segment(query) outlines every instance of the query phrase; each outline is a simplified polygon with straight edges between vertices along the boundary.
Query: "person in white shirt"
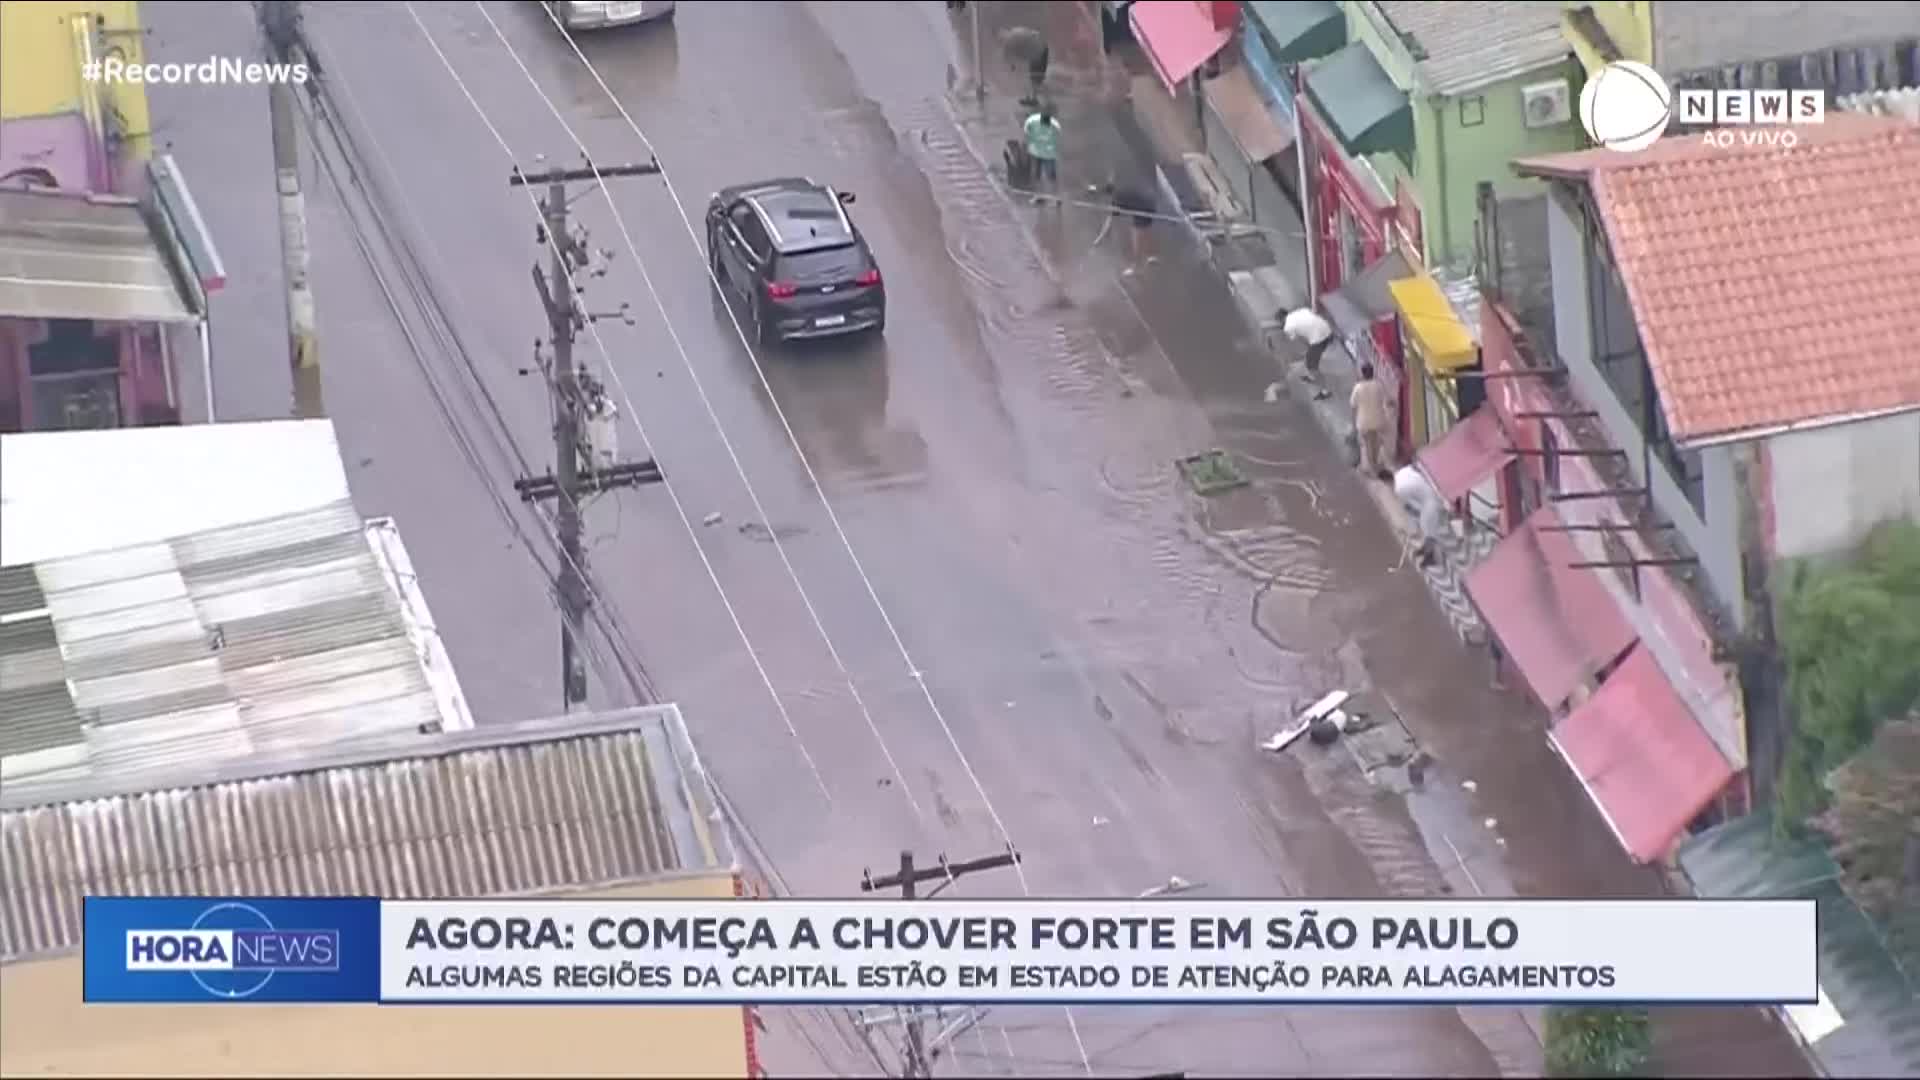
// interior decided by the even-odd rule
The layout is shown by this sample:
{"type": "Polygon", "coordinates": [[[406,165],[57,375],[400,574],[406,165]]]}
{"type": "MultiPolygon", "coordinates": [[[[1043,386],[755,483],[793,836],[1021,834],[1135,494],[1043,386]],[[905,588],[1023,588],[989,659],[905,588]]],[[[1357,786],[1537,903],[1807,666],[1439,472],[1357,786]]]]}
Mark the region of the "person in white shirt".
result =
{"type": "Polygon", "coordinates": [[[1306,345],[1305,365],[1308,379],[1317,379],[1321,358],[1334,336],[1334,328],[1326,319],[1310,308],[1304,307],[1288,313],[1283,324],[1283,332],[1289,338],[1306,345]]]}
{"type": "Polygon", "coordinates": [[[1420,538],[1418,556],[1421,566],[1431,565],[1437,556],[1437,542],[1448,531],[1447,510],[1439,494],[1419,469],[1412,464],[1400,468],[1392,475],[1395,494],[1417,525],[1420,538]]]}

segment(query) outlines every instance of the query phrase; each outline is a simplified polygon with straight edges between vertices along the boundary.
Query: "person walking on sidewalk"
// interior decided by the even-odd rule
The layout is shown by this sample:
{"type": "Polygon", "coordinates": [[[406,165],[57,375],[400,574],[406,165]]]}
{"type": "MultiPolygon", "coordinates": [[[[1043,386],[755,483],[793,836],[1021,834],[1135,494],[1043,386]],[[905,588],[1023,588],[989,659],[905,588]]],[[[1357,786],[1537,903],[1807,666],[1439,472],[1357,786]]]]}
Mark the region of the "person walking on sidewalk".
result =
{"type": "Polygon", "coordinates": [[[1040,105],[1050,63],[1050,50],[1043,40],[1037,52],[1030,57],[1028,64],[1028,73],[1030,85],[1030,96],[1022,102],[1031,106],[1040,105]]]}
{"type": "Polygon", "coordinates": [[[1396,495],[1416,526],[1419,543],[1416,552],[1419,565],[1428,568],[1437,560],[1439,541],[1448,529],[1446,508],[1438,493],[1417,466],[1407,465],[1393,473],[1393,484],[1396,495]]]}
{"type": "Polygon", "coordinates": [[[1328,321],[1310,307],[1303,307],[1289,313],[1284,320],[1283,331],[1286,336],[1305,345],[1305,378],[1309,381],[1317,381],[1322,356],[1334,338],[1334,329],[1328,321]]]}
{"type": "Polygon", "coordinates": [[[1122,273],[1132,275],[1143,262],[1154,262],[1156,257],[1151,251],[1149,234],[1157,204],[1145,185],[1136,181],[1120,181],[1107,186],[1115,220],[1125,217],[1130,264],[1122,273]]]}
{"type": "Polygon", "coordinates": [[[1051,105],[1042,105],[1039,110],[1028,117],[1023,126],[1027,152],[1033,160],[1033,188],[1038,198],[1042,192],[1056,186],[1058,177],[1057,169],[1058,145],[1061,128],[1051,105]]]}
{"type": "Polygon", "coordinates": [[[1389,406],[1386,388],[1376,377],[1372,363],[1363,363],[1350,397],[1350,404],[1357,438],[1360,470],[1367,475],[1389,480],[1386,458],[1386,447],[1389,419],[1389,406]]]}

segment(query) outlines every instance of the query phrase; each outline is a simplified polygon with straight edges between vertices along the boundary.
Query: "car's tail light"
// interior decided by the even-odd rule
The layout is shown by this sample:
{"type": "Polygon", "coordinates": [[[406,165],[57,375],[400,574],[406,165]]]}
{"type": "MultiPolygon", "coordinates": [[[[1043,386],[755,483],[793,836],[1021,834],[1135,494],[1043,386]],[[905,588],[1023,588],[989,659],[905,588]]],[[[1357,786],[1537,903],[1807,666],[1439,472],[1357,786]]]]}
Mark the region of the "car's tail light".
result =
{"type": "Polygon", "coordinates": [[[779,299],[791,298],[796,295],[797,290],[795,285],[782,282],[772,282],[767,285],[767,291],[770,298],[779,299]]]}
{"type": "Polygon", "coordinates": [[[855,284],[863,286],[873,286],[881,283],[881,274],[877,268],[871,268],[858,275],[855,284]]]}

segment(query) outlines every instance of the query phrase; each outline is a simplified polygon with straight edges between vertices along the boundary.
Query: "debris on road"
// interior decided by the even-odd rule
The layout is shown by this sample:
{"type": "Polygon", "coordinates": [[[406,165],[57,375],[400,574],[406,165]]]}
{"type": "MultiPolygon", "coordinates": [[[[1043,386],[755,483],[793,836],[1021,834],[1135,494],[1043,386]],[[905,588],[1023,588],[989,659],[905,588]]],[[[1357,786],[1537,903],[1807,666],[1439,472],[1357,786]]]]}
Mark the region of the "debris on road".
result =
{"type": "Polygon", "coordinates": [[[717,512],[712,512],[705,516],[702,522],[703,526],[710,527],[721,523],[723,519],[722,513],[717,512]]]}
{"type": "Polygon", "coordinates": [[[1175,875],[1170,877],[1165,884],[1155,886],[1137,894],[1137,898],[1151,898],[1190,891],[1202,887],[1175,875]]]}
{"type": "Polygon", "coordinates": [[[1226,451],[1215,449],[1205,453],[1180,459],[1177,464],[1181,473],[1196,494],[1207,496],[1248,485],[1249,481],[1237,468],[1226,451]]]}
{"type": "Polygon", "coordinates": [[[1110,819],[1097,815],[1092,818],[1092,826],[1098,828],[1110,824],[1110,819]]]}
{"type": "Polygon", "coordinates": [[[1318,745],[1328,745],[1337,738],[1346,722],[1346,715],[1339,708],[1351,698],[1351,692],[1344,690],[1335,690],[1326,694],[1298,716],[1294,724],[1276,733],[1270,739],[1258,745],[1263,749],[1276,753],[1284,750],[1304,735],[1312,733],[1312,740],[1318,745]]]}
{"type": "Polygon", "coordinates": [[[1470,793],[1477,791],[1477,782],[1470,779],[1462,781],[1461,786],[1464,790],[1470,793]]]}
{"type": "Polygon", "coordinates": [[[1275,753],[1281,752],[1308,732],[1313,722],[1304,720],[1288,728],[1276,733],[1268,740],[1259,744],[1260,748],[1275,753]]]}

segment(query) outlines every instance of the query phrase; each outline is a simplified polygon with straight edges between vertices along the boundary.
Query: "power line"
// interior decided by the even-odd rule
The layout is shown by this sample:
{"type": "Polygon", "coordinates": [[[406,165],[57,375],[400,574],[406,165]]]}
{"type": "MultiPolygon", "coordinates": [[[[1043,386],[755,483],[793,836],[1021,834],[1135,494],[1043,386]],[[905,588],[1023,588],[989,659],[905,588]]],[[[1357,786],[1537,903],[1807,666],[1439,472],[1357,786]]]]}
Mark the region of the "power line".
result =
{"type": "MultiPolygon", "coordinates": [[[[603,178],[593,168],[586,146],[536,80],[483,5],[475,4],[520,70],[595,173],[613,219],[627,245],[669,337],[759,518],[765,525],[772,544],[856,706],[868,726],[894,776],[895,784],[918,820],[925,821],[921,807],[843,657],[827,629],[810,592],[799,577],[780,532],[776,528],[725,429],[647,267],[603,178]]],[[[784,415],[763,375],[762,381],[777,414],[784,415]]],[[[817,487],[818,481],[802,454],[803,464],[817,487]]],[[[721,296],[731,314],[731,303],[721,296]]]]}
{"type": "MultiPolygon", "coordinates": [[[[726,310],[737,337],[746,351],[776,416],[780,421],[842,545],[908,669],[910,676],[918,685],[931,713],[943,731],[958,761],[971,782],[1004,841],[1012,846],[1012,837],[926,681],[925,674],[915,662],[890,614],[887,610],[822,485],[768,379],[764,368],[709,260],[703,257],[701,261],[726,310]]],[[[694,370],[691,360],[673,328],[664,304],[644,269],[644,263],[617,207],[609,195],[609,209],[636,262],[642,263],[642,272],[669,332],[723,442],[731,447],[694,370]]],[[[577,58],[656,162],[661,161],[657,149],[582,50],[557,13],[549,8],[546,13],[577,58]]],[[[496,36],[555,117],[584,154],[588,151],[551,99],[540,86],[483,4],[476,0],[475,6],[493,29],[496,36]]],[[[661,179],[678,211],[690,241],[698,252],[701,247],[699,236],[664,164],[661,179]]],[[[1092,1069],[1071,1008],[1065,1007],[1063,1012],[1089,1075],[1092,1069]]],[[[1015,862],[1014,868],[1023,893],[1029,897],[1033,894],[1023,869],[1015,862]]],[[[743,468],[739,469],[742,480],[752,493],[743,468]]]]}
{"type": "MultiPolygon", "coordinates": [[[[691,518],[673,483],[665,482],[661,485],[667,493],[739,638],[811,775],[826,801],[832,803],[832,794],[799,733],[784,700],[775,687],[760,655],[745,627],[696,531],[691,518]]],[[[500,147],[510,163],[517,161],[518,156],[488,115],[423,21],[411,2],[404,4],[412,20],[475,113],[500,147]]],[[[595,323],[588,322],[587,328],[609,376],[632,412],[631,397],[626,392],[605,342],[595,323]]],[[[653,454],[653,446],[637,413],[631,418],[648,452],[653,454]]],[[[537,213],[538,203],[529,191],[529,200],[537,213]]]]}
{"type": "MultiPolygon", "coordinates": [[[[436,409],[468,468],[488,493],[489,500],[519,547],[529,555],[541,572],[549,594],[560,611],[558,582],[541,564],[531,539],[499,492],[492,475],[448,401],[427,360],[426,351],[416,337],[405,313],[347,198],[348,188],[335,171],[332,163],[319,144],[312,115],[302,109],[308,139],[329,185],[340,195],[356,248],[374,280],[407,345],[408,352],[434,401],[436,409]]],[[[369,211],[377,214],[369,200],[369,211]]]]}
{"type": "MultiPolygon", "coordinates": [[[[486,429],[495,450],[506,454],[524,477],[531,470],[496,399],[487,387],[454,319],[439,298],[423,261],[403,229],[388,221],[388,195],[376,174],[360,165],[364,154],[351,130],[336,118],[354,109],[351,87],[342,79],[337,82],[349,108],[341,110],[330,93],[335,79],[323,74],[311,42],[303,39],[303,45],[317,75],[307,85],[313,99],[312,111],[300,110],[318,161],[332,186],[340,195],[359,251],[406,340],[409,352],[468,467],[489,493],[489,499],[520,546],[535,563],[558,610],[565,614],[558,578],[543,565],[535,547],[446,400],[425,354],[365,237],[347,195],[349,186],[334,171],[332,159],[319,145],[318,132],[322,127],[334,140],[352,188],[361,194],[376,231],[390,250],[402,283],[440,347],[458,359],[470,378],[455,380],[471,407],[481,409],[473,397],[476,390],[494,424],[486,429]]],[[[627,646],[627,635],[618,609],[609,598],[593,606],[592,617],[638,704],[659,699],[651,679],[627,646]]],[[[376,133],[367,131],[377,159],[389,165],[376,133]]],[[[599,600],[597,588],[583,575],[589,599],[599,600]]],[[[547,538],[566,559],[548,521],[547,538]]],[[[403,190],[398,198],[410,213],[403,190]]]]}
{"type": "MultiPolygon", "coordinates": [[[[916,900],[918,884],[939,880],[942,884],[933,895],[955,883],[966,874],[1008,867],[1018,868],[1021,862],[1020,854],[1010,846],[1004,853],[961,862],[952,862],[943,854],[939,856],[935,867],[916,869],[913,851],[901,850],[897,873],[876,878],[869,872],[862,873],[861,892],[871,892],[898,888],[902,899],[916,900]]],[[[927,1009],[919,1006],[905,1006],[889,1016],[864,1020],[867,1026],[898,1023],[906,1028],[906,1044],[902,1078],[930,1078],[933,1062],[944,1046],[979,1022],[985,1010],[973,1009],[951,1026],[944,1025],[944,1011],[936,1011],[936,1015],[943,1023],[943,1028],[931,1042],[926,1038],[925,1025],[927,1009]]]]}
{"type": "MultiPolygon", "coordinates": [[[[570,230],[566,182],[579,179],[579,170],[552,170],[536,175],[523,174],[516,165],[509,179],[509,186],[548,185],[548,194],[539,205],[544,215],[541,234],[551,249],[551,266],[545,275],[536,261],[531,272],[547,318],[552,360],[544,366],[555,416],[553,428],[555,463],[551,474],[519,480],[514,487],[529,502],[551,499],[557,503],[559,541],[565,556],[561,577],[561,654],[564,710],[587,700],[586,666],[577,653],[575,635],[589,602],[585,584],[581,494],[665,481],[655,461],[600,464],[597,452],[611,452],[611,446],[594,447],[587,419],[609,420],[613,410],[599,384],[574,361],[572,348],[578,331],[600,316],[583,311],[577,299],[580,289],[573,276],[587,266],[587,245],[570,230]],[[570,286],[563,296],[558,291],[563,280],[570,286]]],[[[612,166],[611,175],[632,176],[658,173],[657,165],[612,166]]]]}

